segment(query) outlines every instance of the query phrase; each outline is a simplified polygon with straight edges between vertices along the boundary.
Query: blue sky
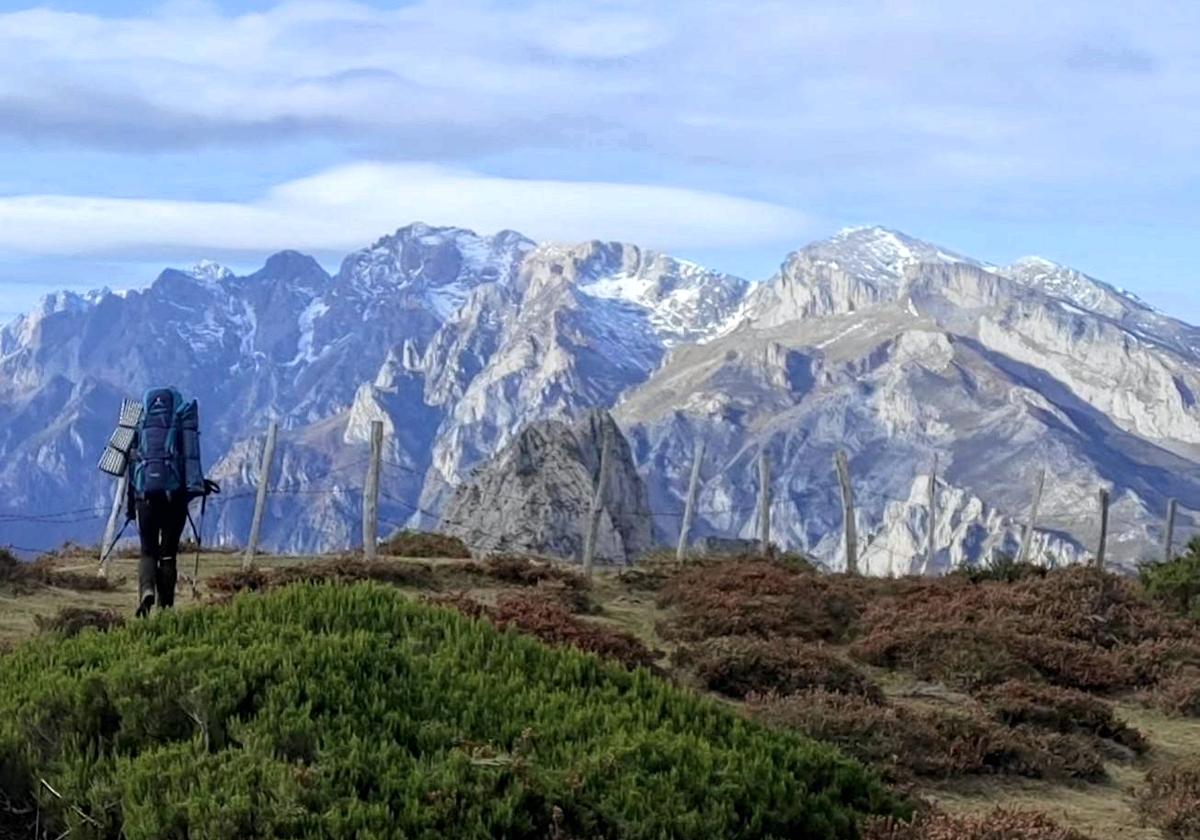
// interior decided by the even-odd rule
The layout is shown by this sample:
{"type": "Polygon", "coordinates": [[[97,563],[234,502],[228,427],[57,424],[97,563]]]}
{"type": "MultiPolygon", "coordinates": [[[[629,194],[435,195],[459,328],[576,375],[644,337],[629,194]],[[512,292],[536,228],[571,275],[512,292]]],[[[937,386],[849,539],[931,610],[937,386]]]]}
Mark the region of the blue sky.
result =
{"type": "Polygon", "coordinates": [[[34,7],[0,0],[0,319],[24,310],[49,289],[141,286],[163,266],[210,258],[249,271],[275,250],[291,246],[315,254],[332,270],[342,255],[413,219],[490,231],[511,227],[539,239],[617,238],[657,247],[757,280],[769,275],[789,251],[846,225],[880,223],[995,263],[1037,253],[1128,288],[1170,314],[1200,323],[1200,267],[1194,239],[1200,217],[1200,3],[1012,0],[874,0],[661,0],[657,2],[289,2],[49,3],[34,7]]]}

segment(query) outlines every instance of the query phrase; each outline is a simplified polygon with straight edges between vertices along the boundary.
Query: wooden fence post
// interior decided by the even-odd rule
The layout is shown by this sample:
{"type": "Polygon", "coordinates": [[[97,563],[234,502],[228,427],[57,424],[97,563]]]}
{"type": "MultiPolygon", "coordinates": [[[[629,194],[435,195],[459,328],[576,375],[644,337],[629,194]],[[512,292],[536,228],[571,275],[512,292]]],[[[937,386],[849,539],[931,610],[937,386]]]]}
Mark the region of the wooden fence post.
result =
{"type": "Polygon", "coordinates": [[[370,434],[370,456],[364,484],[363,499],[363,552],[365,561],[376,560],[378,531],[378,505],[383,435],[383,421],[374,419],[371,423],[370,434]]]}
{"type": "Polygon", "coordinates": [[[249,569],[253,567],[255,553],[257,548],[263,518],[270,479],[270,469],[276,442],[278,424],[273,421],[269,425],[258,476],[258,486],[249,539],[242,563],[242,569],[249,569]]]}
{"type": "Polygon", "coordinates": [[[1101,519],[1100,526],[1100,536],[1096,559],[1096,568],[1102,572],[1105,568],[1109,521],[1109,515],[1110,495],[1108,490],[1102,488],[1099,493],[1101,519]]]}
{"type": "Polygon", "coordinates": [[[586,534],[582,560],[585,575],[590,577],[592,574],[598,530],[604,503],[604,491],[607,481],[609,461],[610,432],[606,424],[600,424],[602,440],[600,463],[592,500],[588,529],[586,534]]]}
{"type": "Polygon", "coordinates": [[[857,535],[853,495],[850,474],[848,456],[844,450],[840,450],[836,453],[835,461],[842,493],[846,558],[846,570],[849,575],[858,575],[857,552],[857,535]]]}
{"type": "Polygon", "coordinates": [[[769,553],[770,549],[771,488],[769,462],[765,446],[760,452],[759,463],[760,488],[759,493],[759,544],[760,552],[765,556],[769,553]]]}
{"type": "Polygon", "coordinates": [[[122,506],[124,505],[128,487],[128,468],[117,478],[112,505],[101,544],[99,549],[100,555],[100,567],[98,573],[100,577],[107,577],[112,560],[112,552],[107,553],[117,533],[117,524],[122,506]]]}
{"type": "Polygon", "coordinates": [[[932,470],[929,481],[929,496],[928,507],[929,523],[925,565],[922,573],[926,575],[931,573],[934,567],[936,551],[937,503],[937,480],[939,461],[939,456],[935,452],[932,470]]]}
{"type": "Polygon", "coordinates": [[[693,521],[694,509],[698,488],[700,472],[704,451],[704,443],[701,439],[696,445],[679,538],[676,554],[676,560],[679,564],[684,561],[693,521]]]}
{"type": "Polygon", "coordinates": [[[1173,559],[1174,549],[1174,536],[1177,511],[1177,500],[1173,498],[1169,500],[1168,504],[1164,550],[1164,562],[1169,562],[1173,559]]]}
{"type": "Polygon", "coordinates": [[[1018,564],[1027,562],[1031,551],[1033,536],[1037,525],[1039,510],[1044,488],[1045,478],[1045,470],[1043,467],[1039,472],[1034,488],[1033,498],[1029,516],[1029,520],[1024,530],[1017,560],[1018,564]]]}

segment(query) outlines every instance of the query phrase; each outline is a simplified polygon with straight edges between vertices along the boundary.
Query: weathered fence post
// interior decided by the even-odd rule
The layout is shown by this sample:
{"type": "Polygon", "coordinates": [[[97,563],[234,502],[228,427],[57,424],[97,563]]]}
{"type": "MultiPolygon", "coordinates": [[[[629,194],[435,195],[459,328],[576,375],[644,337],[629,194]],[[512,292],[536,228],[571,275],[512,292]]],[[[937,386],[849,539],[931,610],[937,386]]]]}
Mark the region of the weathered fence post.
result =
{"type": "Polygon", "coordinates": [[[676,554],[676,560],[679,564],[684,561],[693,521],[694,509],[698,487],[701,467],[704,451],[704,443],[702,439],[696,444],[679,538],[676,554]]]}
{"type": "Polygon", "coordinates": [[[760,552],[765,556],[770,552],[770,531],[771,491],[769,461],[765,446],[760,452],[759,465],[760,488],[759,493],[759,544],[760,552]]]}
{"type": "Polygon", "coordinates": [[[1102,488],[1099,493],[1101,519],[1100,524],[1100,534],[1096,560],[1096,568],[1101,571],[1105,569],[1109,521],[1109,515],[1110,495],[1108,490],[1102,488]]]}
{"type": "Polygon", "coordinates": [[[252,568],[260,534],[270,479],[270,469],[275,448],[278,425],[273,421],[269,425],[258,476],[258,484],[255,505],[249,538],[242,564],[243,570],[252,568]]]}
{"type": "Polygon", "coordinates": [[[836,452],[835,461],[841,488],[843,507],[845,545],[846,555],[846,570],[848,574],[854,575],[858,574],[857,553],[857,534],[854,504],[848,457],[847,453],[843,449],[836,452]]]}
{"type": "Polygon", "coordinates": [[[1173,559],[1174,549],[1174,535],[1178,501],[1172,497],[1168,503],[1165,540],[1164,549],[1164,562],[1169,562],[1173,559]]]}
{"type": "Polygon", "coordinates": [[[1037,526],[1040,505],[1044,488],[1045,478],[1045,468],[1039,471],[1034,487],[1033,497],[1028,522],[1023,533],[1022,540],[1017,559],[1018,563],[1027,563],[1032,546],[1033,535],[1037,526]]]}
{"type": "Polygon", "coordinates": [[[594,562],[594,558],[599,526],[604,503],[604,490],[607,483],[607,476],[610,459],[609,455],[610,433],[606,425],[601,424],[601,430],[602,442],[599,468],[594,489],[590,513],[589,524],[585,539],[582,562],[585,575],[591,576],[594,562]]]}
{"type": "Polygon", "coordinates": [[[128,487],[128,469],[119,476],[116,482],[113,501],[102,541],[99,549],[100,555],[100,566],[98,574],[102,577],[107,577],[112,560],[112,554],[109,550],[117,530],[117,524],[122,507],[124,503],[128,487]]]}
{"type": "Polygon", "coordinates": [[[363,549],[364,559],[370,561],[375,560],[377,552],[378,522],[378,505],[383,435],[383,422],[375,419],[371,422],[370,435],[370,454],[363,492],[363,549]]]}
{"type": "Polygon", "coordinates": [[[934,567],[936,551],[937,501],[937,481],[939,461],[939,456],[935,452],[932,470],[929,481],[929,496],[928,507],[929,523],[925,565],[923,571],[924,576],[930,574],[934,567]]]}

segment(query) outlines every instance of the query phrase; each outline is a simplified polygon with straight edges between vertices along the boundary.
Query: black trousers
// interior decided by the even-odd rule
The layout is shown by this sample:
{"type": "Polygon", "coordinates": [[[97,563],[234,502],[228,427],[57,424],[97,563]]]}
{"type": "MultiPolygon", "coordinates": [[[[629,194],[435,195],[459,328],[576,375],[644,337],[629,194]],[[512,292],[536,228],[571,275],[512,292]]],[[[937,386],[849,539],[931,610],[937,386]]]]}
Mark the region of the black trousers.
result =
{"type": "Polygon", "coordinates": [[[164,493],[156,493],[136,501],[136,511],[141,547],[139,570],[139,600],[149,593],[154,593],[156,602],[162,608],[173,606],[177,575],[177,556],[180,539],[188,516],[188,500],[184,494],[169,496],[164,493]]]}

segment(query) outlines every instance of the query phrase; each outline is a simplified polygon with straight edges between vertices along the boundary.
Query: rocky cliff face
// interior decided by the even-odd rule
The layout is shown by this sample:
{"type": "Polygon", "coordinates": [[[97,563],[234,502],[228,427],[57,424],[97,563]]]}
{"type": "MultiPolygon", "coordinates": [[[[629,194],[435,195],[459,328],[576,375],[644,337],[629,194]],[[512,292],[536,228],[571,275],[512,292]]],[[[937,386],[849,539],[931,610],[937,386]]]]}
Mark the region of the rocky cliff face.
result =
{"type": "Polygon", "coordinates": [[[595,552],[597,562],[628,563],[652,547],[653,538],[647,496],[628,444],[614,420],[604,411],[592,411],[573,426],[554,420],[536,422],[522,429],[496,456],[479,466],[473,475],[457,488],[445,506],[441,530],[461,537],[475,552],[527,551],[581,560],[603,448],[607,437],[608,464],[595,552]]]}
{"type": "MultiPolygon", "coordinates": [[[[880,227],[848,230],[789,255],[776,276],[756,285],[626,243],[536,244],[511,231],[490,236],[414,223],[347,257],[333,277],[296,251],[274,255],[260,271],[240,278],[213,264],[165,272],[147,289],[125,293],[57,294],[0,331],[0,542],[46,548],[68,538],[96,540],[112,487],[94,468],[121,398],[168,381],[200,399],[206,463],[227,491],[210,513],[208,540],[240,544],[248,529],[262,433],[272,419],[282,426],[263,544],[285,551],[340,549],[357,544],[369,422],[382,420],[387,432],[381,510],[384,526],[434,526],[474,468],[521,439],[527,452],[570,463],[561,430],[528,440],[519,430],[548,419],[571,425],[594,408],[609,408],[625,431],[647,495],[653,542],[674,542],[694,447],[705,445],[696,535],[755,536],[758,451],[767,450],[773,465],[772,539],[836,566],[843,561],[833,451],[851,453],[864,564],[876,572],[919,570],[932,529],[938,570],[1013,549],[1039,469],[1049,474],[1035,556],[1077,561],[1095,547],[1097,488],[1114,493],[1112,556],[1129,563],[1157,546],[1167,498],[1180,499],[1180,537],[1193,533],[1200,497],[1200,332],[1095,279],[1036,258],[997,268],[880,227]],[[927,474],[935,454],[941,461],[938,520],[931,525],[926,512],[927,474]]],[[[620,555],[613,534],[603,550],[620,555]]]]}
{"type": "Polygon", "coordinates": [[[772,520],[772,539],[810,551],[836,568],[846,561],[838,536],[841,520],[831,459],[838,447],[850,452],[859,504],[860,556],[873,573],[921,571],[929,534],[927,477],[935,456],[941,460],[939,521],[933,523],[936,571],[1017,548],[1036,475],[1043,467],[1050,474],[1033,555],[1046,562],[1074,562],[1093,551],[1098,537],[1097,489],[1103,485],[1115,494],[1111,556],[1130,563],[1153,550],[1168,497],[1179,497],[1193,512],[1200,500],[1194,425],[1200,417],[1195,400],[1200,357],[1191,346],[1195,329],[1152,312],[1131,298],[1119,314],[1112,309],[1120,293],[1063,268],[1061,284],[1017,270],[993,268],[887,231],[858,229],[802,250],[788,259],[777,276],[752,292],[731,327],[712,342],[676,351],[651,379],[629,392],[616,413],[637,443],[641,459],[673,465],[649,475],[655,505],[680,508],[684,454],[701,438],[708,444],[700,532],[754,534],[753,516],[745,513],[756,498],[755,454],[765,447],[778,475],[772,520]],[[1079,305],[1090,301],[1105,311],[1092,313],[1079,305]]]}

